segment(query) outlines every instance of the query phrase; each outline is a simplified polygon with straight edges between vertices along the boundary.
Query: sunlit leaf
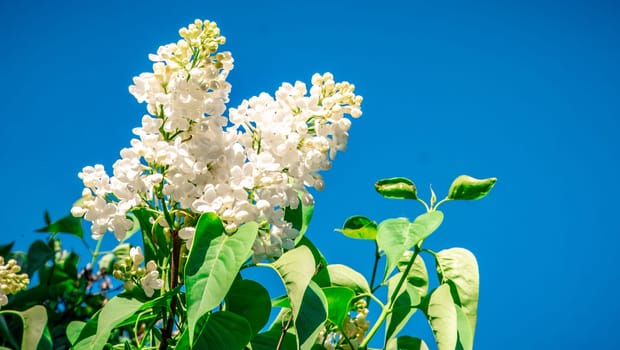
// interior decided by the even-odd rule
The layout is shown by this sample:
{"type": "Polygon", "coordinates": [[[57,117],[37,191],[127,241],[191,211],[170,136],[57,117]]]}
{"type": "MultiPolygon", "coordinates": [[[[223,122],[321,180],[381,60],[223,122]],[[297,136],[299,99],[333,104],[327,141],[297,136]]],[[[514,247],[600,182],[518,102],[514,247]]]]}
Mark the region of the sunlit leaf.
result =
{"type": "Polygon", "coordinates": [[[315,245],[310,241],[310,239],[305,236],[297,243],[297,247],[302,245],[308,247],[312,253],[312,254],[317,265],[315,274],[312,279],[315,282],[321,287],[327,287],[331,285],[327,268],[328,264],[325,258],[315,245]]]}
{"type": "Polygon", "coordinates": [[[440,225],[443,219],[443,215],[441,211],[431,211],[418,216],[412,224],[407,218],[394,218],[385,220],[378,225],[377,243],[380,249],[385,252],[387,259],[385,276],[388,276],[406,251],[410,249],[420,241],[426,238],[436,230],[440,225]]]}
{"type": "Polygon", "coordinates": [[[4,310],[0,310],[0,315],[5,314],[10,314],[18,316],[22,322],[22,334],[21,349],[37,349],[37,345],[41,345],[45,348],[47,343],[43,339],[47,324],[48,321],[46,308],[40,305],[36,305],[24,311],[4,310]],[[41,344],[42,339],[45,344],[41,344]]]}
{"type": "Polygon", "coordinates": [[[296,240],[296,243],[303,237],[307,229],[312,217],[314,209],[314,205],[304,205],[301,196],[299,196],[299,202],[297,208],[293,209],[289,207],[285,207],[285,213],[284,220],[292,224],[292,227],[300,232],[300,234],[296,240]]]}
{"type": "Polygon", "coordinates": [[[346,236],[351,238],[360,239],[375,240],[377,235],[377,223],[365,217],[361,216],[352,216],[346,220],[344,224],[342,229],[337,229],[336,231],[340,232],[346,236]]]}
{"type": "Polygon", "coordinates": [[[305,291],[315,272],[315,260],[309,248],[305,246],[300,246],[285,253],[277,260],[274,263],[267,265],[275,270],[283,281],[290,303],[294,320],[296,320],[300,310],[305,291]]]}
{"type": "MultiPolygon", "coordinates": [[[[417,291],[420,296],[422,297],[426,295],[428,290],[428,274],[426,266],[424,261],[422,257],[418,254],[412,266],[409,271],[408,276],[408,283],[412,285],[417,291]]],[[[404,253],[397,263],[397,267],[400,272],[403,272],[411,258],[413,252],[409,250],[404,253]]]]}
{"type": "Polygon", "coordinates": [[[250,254],[259,226],[253,222],[244,224],[232,235],[225,234],[223,226],[219,218],[214,213],[206,213],[201,215],[196,227],[195,235],[185,268],[185,279],[187,291],[187,317],[190,342],[193,343],[196,323],[201,318],[221,303],[234,281],[238,271],[250,254]]]}
{"type": "Polygon", "coordinates": [[[393,178],[384,179],[380,180],[375,183],[375,187],[376,191],[384,197],[388,198],[401,199],[417,199],[417,190],[415,184],[410,180],[406,178],[402,177],[397,177],[393,178]]]}
{"type": "Polygon", "coordinates": [[[497,180],[496,178],[477,179],[467,175],[459,175],[453,182],[450,187],[448,197],[449,199],[458,200],[474,200],[482,198],[488,194],[493,187],[497,180]]]}
{"type": "Polygon", "coordinates": [[[469,320],[470,324],[472,337],[474,336],[476,324],[479,293],[479,274],[477,262],[475,257],[469,250],[462,248],[452,248],[440,251],[436,256],[438,266],[437,268],[438,276],[441,280],[445,279],[450,281],[451,292],[453,297],[454,303],[460,307],[469,320]]]}
{"type": "Polygon", "coordinates": [[[473,334],[468,317],[459,306],[455,306],[456,310],[457,318],[457,323],[458,341],[460,345],[463,350],[473,350],[473,334]]]}
{"type": "Polygon", "coordinates": [[[454,350],[457,344],[457,318],[456,309],[450,293],[450,288],[447,284],[443,284],[438,287],[430,294],[428,302],[426,306],[425,313],[433,331],[438,348],[438,350],[454,350]]]}
{"type": "Polygon", "coordinates": [[[349,267],[345,265],[339,264],[331,264],[327,266],[332,286],[346,287],[353,290],[357,293],[370,293],[370,287],[367,280],[363,275],[349,267]]]}

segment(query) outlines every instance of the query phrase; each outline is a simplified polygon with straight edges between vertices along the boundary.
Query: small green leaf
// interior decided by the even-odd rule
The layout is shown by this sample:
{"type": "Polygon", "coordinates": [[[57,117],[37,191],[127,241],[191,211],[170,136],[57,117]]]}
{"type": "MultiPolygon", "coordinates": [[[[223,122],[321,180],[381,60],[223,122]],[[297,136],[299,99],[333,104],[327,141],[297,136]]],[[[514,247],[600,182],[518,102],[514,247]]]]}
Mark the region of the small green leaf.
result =
{"type": "Polygon", "coordinates": [[[48,321],[46,308],[40,305],[36,305],[22,312],[14,312],[22,318],[23,322],[22,349],[36,349],[44,333],[48,321]]]}
{"type": "MultiPolygon", "coordinates": [[[[49,224],[45,227],[36,230],[36,232],[64,233],[68,233],[76,236],[83,239],[82,219],[81,219],[70,214],[54,222],[49,224]]],[[[49,219],[49,215],[46,211],[46,218],[49,219]]]]}
{"type": "Polygon", "coordinates": [[[342,229],[337,229],[335,230],[342,233],[346,236],[351,238],[360,239],[375,240],[377,235],[377,223],[365,217],[361,216],[352,216],[346,220],[344,224],[342,229]]]}
{"type": "Polygon", "coordinates": [[[144,251],[145,261],[157,260],[157,254],[158,250],[153,239],[153,226],[150,221],[153,217],[153,214],[149,212],[146,208],[141,208],[135,209],[131,212],[138,220],[142,234],[142,240],[144,243],[144,251]]]}
{"type": "Polygon", "coordinates": [[[475,257],[469,250],[462,248],[452,248],[439,251],[436,256],[438,276],[440,280],[449,280],[454,303],[461,308],[469,320],[471,329],[472,339],[475,332],[479,291],[479,274],[477,262],[475,257]]]}
{"type": "Polygon", "coordinates": [[[349,267],[345,265],[337,264],[331,264],[327,266],[332,286],[348,287],[347,288],[351,289],[357,293],[370,293],[370,287],[367,280],[363,275],[349,267]]]}
{"type": "Polygon", "coordinates": [[[27,260],[25,268],[25,272],[30,276],[35,272],[45,265],[46,262],[53,258],[54,254],[53,250],[45,243],[41,240],[37,240],[31,244],[28,251],[27,260]]]}
{"type": "Polygon", "coordinates": [[[238,280],[234,282],[225,298],[226,306],[226,310],[242,316],[247,319],[251,327],[253,335],[258,333],[267,323],[271,312],[271,301],[268,291],[260,284],[251,280],[238,280]]]}
{"type": "Polygon", "coordinates": [[[185,269],[185,277],[187,292],[187,315],[190,343],[194,343],[195,328],[198,321],[205,315],[221,303],[234,281],[241,266],[249,256],[258,230],[258,224],[250,222],[243,225],[232,235],[225,234],[223,226],[219,218],[214,213],[203,213],[199,219],[196,228],[194,239],[190,250],[185,269]]]}
{"type": "Polygon", "coordinates": [[[409,336],[399,336],[401,337],[391,339],[388,343],[385,350],[429,350],[427,344],[421,339],[409,336]]]}
{"type": "Polygon", "coordinates": [[[327,300],[328,310],[328,319],[341,329],[344,329],[343,324],[346,315],[349,313],[351,301],[355,296],[355,292],[349,288],[343,287],[328,287],[323,289],[323,291],[327,300]]]}
{"type": "Polygon", "coordinates": [[[377,192],[386,198],[403,199],[417,199],[417,190],[415,184],[410,180],[406,178],[402,177],[397,177],[393,178],[384,179],[380,180],[375,183],[375,188],[377,192]]]}
{"type": "Polygon", "coordinates": [[[482,198],[488,194],[496,182],[496,178],[477,179],[467,175],[459,175],[453,182],[450,187],[448,197],[449,199],[458,200],[474,200],[482,198]]]}
{"type": "Polygon", "coordinates": [[[454,350],[457,344],[457,318],[456,309],[450,293],[450,288],[447,284],[443,284],[438,287],[430,294],[428,302],[426,306],[425,313],[429,321],[437,342],[438,350],[454,350]]]}
{"type": "Polygon", "coordinates": [[[405,252],[434,232],[440,225],[443,219],[443,215],[441,211],[431,211],[418,216],[412,224],[407,218],[395,218],[385,220],[378,225],[377,243],[380,249],[385,252],[387,259],[385,277],[389,275],[405,252]]]}
{"type": "Polygon", "coordinates": [[[10,252],[15,242],[11,242],[11,243],[4,245],[0,245],[0,256],[6,258],[10,252]]]}

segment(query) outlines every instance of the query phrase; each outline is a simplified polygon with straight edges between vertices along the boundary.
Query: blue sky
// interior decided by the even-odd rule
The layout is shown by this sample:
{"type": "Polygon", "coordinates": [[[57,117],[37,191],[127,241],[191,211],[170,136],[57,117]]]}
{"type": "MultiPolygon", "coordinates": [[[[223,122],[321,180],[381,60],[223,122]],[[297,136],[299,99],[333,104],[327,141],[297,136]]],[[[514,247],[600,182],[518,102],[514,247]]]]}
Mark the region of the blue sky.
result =
{"type": "MultiPolygon", "coordinates": [[[[424,245],[436,250],[460,245],[474,252],[480,264],[481,288],[476,349],[614,349],[620,346],[615,330],[620,321],[620,306],[615,295],[620,283],[617,266],[620,226],[617,215],[620,112],[620,35],[619,7],[611,1],[380,1],[300,1],[228,2],[188,1],[178,4],[157,1],[69,3],[25,1],[0,3],[0,36],[2,40],[0,99],[0,160],[4,199],[0,203],[1,241],[17,240],[22,248],[38,237],[32,230],[41,226],[43,211],[48,208],[55,219],[66,214],[82,190],[77,174],[83,166],[102,162],[109,169],[139,123],[145,107],[137,104],[127,89],[132,77],[151,68],[146,56],[162,44],[177,41],[177,29],[200,17],[217,21],[228,41],[224,48],[233,52],[236,64],[230,78],[233,88],[230,107],[262,91],[273,92],[282,81],[309,80],[314,72],[332,71],[337,79],[355,83],[364,100],[362,118],[353,122],[348,150],[337,158],[332,169],[325,174],[326,189],[316,195],[317,207],[309,234],[332,263],[346,263],[369,275],[373,247],[366,242],[353,241],[333,232],[349,215],[360,214],[380,220],[390,217],[418,215],[422,208],[412,203],[382,199],[372,188],[377,179],[402,175],[414,180],[426,198],[429,183],[442,198],[454,177],[460,174],[500,179],[490,196],[481,201],[445,204],[445,223],[424,245]]],[[[421,322],[407,333],[430,336],[421,322]]]]}

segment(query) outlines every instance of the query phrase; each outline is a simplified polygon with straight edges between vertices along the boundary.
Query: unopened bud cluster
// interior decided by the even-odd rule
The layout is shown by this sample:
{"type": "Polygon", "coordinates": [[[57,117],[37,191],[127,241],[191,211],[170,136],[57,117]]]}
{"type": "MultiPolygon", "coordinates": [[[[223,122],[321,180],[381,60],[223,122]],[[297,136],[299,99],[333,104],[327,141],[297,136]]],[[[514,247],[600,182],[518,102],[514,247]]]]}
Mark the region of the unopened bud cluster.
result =
{"type": "Polygon", "coordinates": [[[320,334],[317,340],[318,343],[323,345],[324,348],[328,350],[344,349],[349,350],[355,350],[364,339],[370,325],[370,323],[367,319],[369,310],[368,310],[366,301],[362,299],[355,303],[354,308],[354,315],[346,315],[343,324],[343,329],[334,329],[330,331],[323,330],[320,334]]]}
{"type": "Polygon", "coordinates": [[[123,259],[115,263],[113,273],[115,278],[125,282],[125,289],[130,290],[135,287],[136,281],[141,286],[147,296],[150,297],[154,294],[154,290],[163,288],[163,280],[159,279],[159,274],[156,263],[152,260],[148,262],[144,268],[139,265],[145,260],[140,247],[135,247],[130,249],[130,256],[123,259]]]}
{"type": "Polygon", "coordinates": [[[24,273],[20,274],[21,268],[14,259],[10,259],[5,265],[4,257],[0,257],[0,307],[5,305],[8,303],[8,299],[7,295],[14,294],[26,288],[30,282],[28,275],[24,273]]]}

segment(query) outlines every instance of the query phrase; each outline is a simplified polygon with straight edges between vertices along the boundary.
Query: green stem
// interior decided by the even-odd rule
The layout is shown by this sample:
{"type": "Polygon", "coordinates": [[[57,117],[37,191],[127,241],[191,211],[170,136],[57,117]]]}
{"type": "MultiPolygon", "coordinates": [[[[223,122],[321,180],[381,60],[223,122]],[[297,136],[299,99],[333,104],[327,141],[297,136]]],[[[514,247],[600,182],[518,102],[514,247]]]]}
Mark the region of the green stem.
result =
{"type": "MultiPolygon", "coordinates": [[[[381,256],[380,255],[379,248],[377,243],[375,239],[374,243],[376,248],[375,251],[375,258],[373,268],[370,285],[371,289],[372,290],[373,290],[378,266],[378,262],[381,256]]],[[[368,296],[367,299],[367,303],[368,305],[369,301],[370,296],[368,296]]]]}
{"type": "Polygon", "coordinates": [[[451,200],[451,199],[447,197],[443,199],[436,204],[432,209],[432,210],[436,210],[440,205],[451,200]]]}
{"type": "Polygon", "coordinates": [[[93,256],[91,260],[91,268],[95,266],[94,265],[99,255],[99,254],[103,239],[103,234],[99,239],[96,246],[94,253],[93,251],[93,256]]]}
{"type": "Polygon", "coordinates": [[[419,198],[416,198],[417,201],[424,205],[425,208],[428,213],[431,210],[425,201],[419,198]]]}
{"type": "Polygon", "coordinates": [[[367,349],[366,348],[369,342],[378,330],[390,312],[391,312],[398,294],[398,293],[406,279],[421,248],[416,244],[413,254],[396,286],[389,299],[387,306],[383,307],[378,319],[358,347],[359,350],[367,349]]]}
{"type": "MultiPolygon", "coordinates": [[[[172,256],[170,264],[171,269],[169,285],[170,283],[170,290],[173,290],[177,287],[179,279],[179,268],[181,246],[183,243],[178,234],[178,230],[171,230],[172,242],[173,245],[172,250],[172,256]]],[[[164,350],[167,349],[169,340],[172,338],[177,305],[177,298],[173,297],[170,303],[170,308],[167,322],[162,332],[162,340],[160,344],[160,350],[164,350]]]]}

